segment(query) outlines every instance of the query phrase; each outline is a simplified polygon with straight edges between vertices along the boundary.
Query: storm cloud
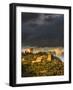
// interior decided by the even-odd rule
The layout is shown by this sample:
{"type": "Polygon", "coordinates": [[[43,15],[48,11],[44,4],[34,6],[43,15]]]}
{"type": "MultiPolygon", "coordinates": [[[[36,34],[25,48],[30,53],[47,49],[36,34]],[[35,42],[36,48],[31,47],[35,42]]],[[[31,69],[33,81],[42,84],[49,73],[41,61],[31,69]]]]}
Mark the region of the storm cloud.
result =
{"type": "Polygon", "coordinates": [[[22,18],[21,16],[22,24],[22,46],[24,47],[28,46],[41,47],[51,47],[64,46],[64,15],[62,14],[50,14],[36,13],[23,13],[22,11],[22,18]]]}

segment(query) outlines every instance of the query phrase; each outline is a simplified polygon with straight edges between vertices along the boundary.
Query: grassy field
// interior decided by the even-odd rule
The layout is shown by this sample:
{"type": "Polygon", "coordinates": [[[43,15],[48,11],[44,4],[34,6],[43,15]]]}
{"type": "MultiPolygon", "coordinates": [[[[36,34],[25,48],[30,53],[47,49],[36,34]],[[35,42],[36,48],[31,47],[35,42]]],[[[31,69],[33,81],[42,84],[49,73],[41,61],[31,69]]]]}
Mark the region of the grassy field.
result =
{"type": "Polygon", "coordinates": [[[53,58],[50,62],[46,60],[47,58],[47,54],[45,53],[41,53],[41,52],[37,54],[22,54],[22,57],[26,60],[22,60],[21,64],[22,62],[21,68],[22,66],[22,75],[21,73],[22,77],[29,77],[42,76],[55,76],[64,75],[64,62],[63,62],[58,58],[53,58]],[[41,62],[38,62],[32,63],[33,60],[36,60],[36,58],[41,56],[43,55],[46,57],[44,58],[43,59],[41,62]]]}

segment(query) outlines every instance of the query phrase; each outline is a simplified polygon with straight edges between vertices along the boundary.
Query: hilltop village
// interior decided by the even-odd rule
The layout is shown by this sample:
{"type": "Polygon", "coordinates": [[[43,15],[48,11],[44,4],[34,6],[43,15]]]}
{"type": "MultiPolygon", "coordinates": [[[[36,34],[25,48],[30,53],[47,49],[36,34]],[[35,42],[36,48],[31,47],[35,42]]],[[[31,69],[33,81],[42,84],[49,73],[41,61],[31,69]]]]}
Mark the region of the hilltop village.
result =
{"type": "Polygon", "coordinates": [[[64,56],[64,52],[63,49],[57,48],[52,50],[48,50],[47,52],[44,51],[46,50],[42,51],[43,49],[39,49],[27,48],[28,49],[24,49],[22,53],[22,60],[23,62],[28,61],[25,59],[28,59],[24,56],[26,55],[30,56],[33,55],[33,56],[32,60],[31,57],[29,61],[33,62],[31,63],[35,63],[42,62],[44,60],[46,60],[50,62],[52,60],[58,57],[63,56],[64,56]]]}

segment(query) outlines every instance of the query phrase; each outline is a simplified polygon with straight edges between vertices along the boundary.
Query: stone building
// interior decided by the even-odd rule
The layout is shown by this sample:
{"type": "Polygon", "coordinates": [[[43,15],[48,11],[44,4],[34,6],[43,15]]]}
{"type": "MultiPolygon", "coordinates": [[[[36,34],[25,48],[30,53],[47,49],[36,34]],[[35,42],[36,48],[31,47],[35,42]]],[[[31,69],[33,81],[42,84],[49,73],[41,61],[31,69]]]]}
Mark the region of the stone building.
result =
{"type": "Polygon", "coordinates": [[[51,62],[50,61],[52,60],[52,53],[50,51],[48,54],[47,61],[51,62]]]}

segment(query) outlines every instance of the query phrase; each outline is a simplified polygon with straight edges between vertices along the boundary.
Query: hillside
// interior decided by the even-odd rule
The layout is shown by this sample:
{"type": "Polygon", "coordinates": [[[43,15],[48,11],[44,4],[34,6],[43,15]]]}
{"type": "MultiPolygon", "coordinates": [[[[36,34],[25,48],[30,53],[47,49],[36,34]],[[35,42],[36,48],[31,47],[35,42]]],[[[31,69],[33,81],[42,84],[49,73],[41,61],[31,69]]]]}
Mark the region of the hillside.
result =
{"type": "Polygon", "coordinates": [[[41,53],[34,55],[35,54],[27,54],[22,56],[26,59],[23,61],[22,62],[22,77],[29,77],[34,76],[32,77],[37,76],[53,76],[64,75],[64,62],[63,62],[58,58],[54,57],[56,58],[52,58],[54,59],[50,61],[52,62],[50,62],[46,60],[47,54],[46,53],[41,53]],[[44,54],[45,58],[42,58],[44,59],[40,62],[34,62],[33,64],[33,60],[35,60],[38,56],[42,56],[44,54]],[[35,56],[35,59],[34,57],[35,56]]]}

